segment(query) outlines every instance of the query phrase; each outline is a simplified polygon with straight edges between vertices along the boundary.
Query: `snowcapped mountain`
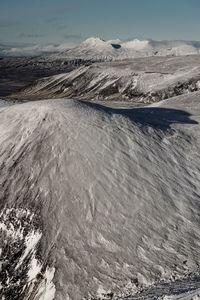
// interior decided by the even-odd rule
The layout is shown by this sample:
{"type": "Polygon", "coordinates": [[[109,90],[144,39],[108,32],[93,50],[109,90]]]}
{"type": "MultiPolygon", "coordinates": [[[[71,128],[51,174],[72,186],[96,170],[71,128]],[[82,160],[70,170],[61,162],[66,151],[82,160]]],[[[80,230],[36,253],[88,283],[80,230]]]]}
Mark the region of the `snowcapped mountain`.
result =
{"type": "Polygon", "coordinates": [[[199,53],[200,46],[200,42],[194,41],[156,41],[149,39],[139,39],[137,38],[126,41],[121,41],[120,39],[110,40],[106,41],[97,37],[90,37],[79,45],[66,43],[58,45],[51,44],[43,45],[38,44],[34,45],[26,44],[22,45],[18,44],[13,45],[5,43],[0,43],[0,57],[25,57],[38,56],[48,54],[47,56],[60,57],[58,56],[64,57],[69,55],[69,57],[76,58],[98,60],[111,60],[137,57],[141,56],[164,55],[180,55],[195,54],[199,53]]]}
{"type": "Polygon", "coordinates": [[[123,42],[119,40],[113,40],[105,41],[99,38],[89,38],[81,44],[70,50],[62,52],[56,56],[60,57],[73,58],[77,58],[90,60],[97,61],[99,60],[104,61],[116,60],[127,59],[138,57],[153,56],[157,55],[159,56],[176,55],[174,56],[183,55],[200,54],[200,42],[184,41],[160,41],[146,40],[134,39],[129,41],[123,42]]]}
{"type": "MultiPolygon", "coordinates": [[[[12,98],[25,99],[38,99],[64,97],[94,101],[129,101],[143,103],[148,103],[155,102],[178,95],[199,90],[200,88],[200,56],[196,56],[178,57],[157,57],[139,58],[132,60],[124,60],[120,62],[112,62],[96,63],[81,67],[71,72],[43,78],[37,81],[25,88],[20,92],[12,95],[12,98]]],[[[104,42],[100,42],[103,46],[104,47],[104,42]]]]}
{"type": "Polygon", "coordinates": [[[15,59],[4,59],[0,60],[0,78],[2,78],[2,84],[0,84],[0,96],[4,97],[18,90],[22,87],[33,82],[36,79],[62,73],[66,73],[80,66],[95,62],[104,61],[116,61],[128,59],[132,60],[139,57],[162,56],[167,56],[192,55],[200,53],[200,42],[168,41],[159,42],[150,40],[142,40],[136,39],[124,42],[117,40],[104,41],[104,40],[97,38],[90,38],[79,45],[70,50],[63,51],[58,54],[47,55],[36,57],[27,57],[15,59]]]}
{"type": "Polygon", "coordinates": [[[200,236],[199,205],[200,184],[199,180],[200,158],[200,93],[198,92],[168,100],[156,106],[137,109],[112,109],[100,105],[63,99],[31,102],[6,106],[5,100],[0,108],[1,119],[0,126],[0,168],[1,172],[0,183],[1,210],[0,217],[0,299],[10,300],[17,299],[23,300],[126,299],[198,299],[199,287],[200,236]],[[179,293],[187,293],[187,298],[183,298],[179,293]],[[171,297],[174,292],[178,298],[171,297]]]}

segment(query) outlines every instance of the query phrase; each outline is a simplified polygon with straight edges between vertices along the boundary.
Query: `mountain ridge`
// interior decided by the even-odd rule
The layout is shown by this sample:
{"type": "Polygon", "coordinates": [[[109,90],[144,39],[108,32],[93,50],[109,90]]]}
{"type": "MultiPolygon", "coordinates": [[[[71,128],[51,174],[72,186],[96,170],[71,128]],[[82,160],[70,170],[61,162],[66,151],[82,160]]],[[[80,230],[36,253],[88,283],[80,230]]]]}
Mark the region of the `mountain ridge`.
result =
{"type": "Polygon", "coordinates": [[[19,99],[39,99],[64,97],[76,99],[82,99],[92,101],[115,101],[140,103],[150,103],[155,102],[175,96],[196,91],[200,89],[200,68],[196,66],[200,60],[200,56],[177,57],[153,57],[137,58],[133,60],[128,60],[108,62],[95,63],[80,67],[71,72],[48,77],[37,80],[32,84],[26,87],[17,93],[11,95],[8,97],[19,99]]]}
{"type": "Polygon", "coordinates": [[[69,50],[61,52],[56,55],[63,57],[76,57],[84,59],[98,60],[102,60],[106,61],[113,60],[129,59],[137,57],[150,56],[156,55],[160,56],[175,55],[173,56],[183,55],[196,54],[200,54],[200,42],[196,41],[189,41],[175,40],[169,41],[165,40],[161,41],[157,41],[149,39],[140,39],[136,38],[131,40],[123,41],[118,39],[106,41],[98,37],[92,37],[87,39],[80,44],[69,50]]]}

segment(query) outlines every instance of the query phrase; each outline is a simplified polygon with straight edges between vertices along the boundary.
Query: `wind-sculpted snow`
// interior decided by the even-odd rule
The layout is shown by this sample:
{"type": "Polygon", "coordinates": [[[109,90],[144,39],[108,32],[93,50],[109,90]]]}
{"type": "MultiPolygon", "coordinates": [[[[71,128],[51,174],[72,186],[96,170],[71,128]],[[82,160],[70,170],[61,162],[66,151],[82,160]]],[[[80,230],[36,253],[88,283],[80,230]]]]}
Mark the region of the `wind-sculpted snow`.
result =
{"type": "Polygon", "coordinates": [[[61,74],[41,79],[16,94],[11,96],[19,99],[38,99],[64,97],[68,97],[76,99],[80,99],[102,101],[129,101],[141,103],[150,103],[155,102],[175,96],[196,91],[200,89],[200,64],[200,56],[189,56],[185,57],[175,57],[165,58],[156,57],[137,59],[129,61],[106,63],[99,63],[87,66],[84,66],[69,73],[61,74]]]}
{"type": "Polygon", "coordinates": [[[1,120],[0,125],[0,185],[1,212],[0,219],[1,241],[1,298],[5,300],[14,299],[26,300],[103,299],[124,299],[129,296],[135,299],[152,299],[143,296],[147,287],[153,288],[152,283],[159,288],[158,297],[174,294],[174,290],[163,288],[163,295],[160,291],[162,284],[175,282],[182,280],[192,281],[199,275],[200,243],[199,221],[200,169],[199,118],[200,112],[200,92],[185,96],[180,96],[156,107],[149,107],[137,109],[115,109],[89,103],[62,99],[31,102],[19,105],[3,106],[0,109],[1,120]]]}

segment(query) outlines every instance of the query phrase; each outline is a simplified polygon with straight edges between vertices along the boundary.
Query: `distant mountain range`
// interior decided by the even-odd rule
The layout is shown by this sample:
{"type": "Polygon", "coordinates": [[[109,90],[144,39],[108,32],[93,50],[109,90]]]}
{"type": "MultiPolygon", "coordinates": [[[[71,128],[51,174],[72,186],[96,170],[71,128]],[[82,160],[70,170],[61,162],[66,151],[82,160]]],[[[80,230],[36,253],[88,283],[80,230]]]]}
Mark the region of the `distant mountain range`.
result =
{"type": "MultiPolygon", "coordinates": [[[[87,71],[87,67],[93,63],[105,62],[106,63],[110,62],[128,61],[142,58],[142,61],[146,56],[145,65],[141,63],[143,67],[141,72],[148,72],[146,67],[150,58],[175,58],[179,56],[180,58],[184,56],[183,63],[188,55],[193,57],[196,67],[196,61],[200,56],[200,42],[184,41],[159,41],[134,39],[129,41],[123,42],[119,40],[113,40],[105,41],[99,38],[90,38],[70,50],[63,47],[57,47],[57,53],[51,49],[53,52],[47,55],[39,55],[40,51],[40,47],[37,48],[37,57],[32,57],[34,50],[30,47],[21,49],[19,53],[12,48],[12,53],[19,54],[26,53],[24,58],[10,58],[0,60],[0,96],[4,97],[17,92],[22,88],[32,83],[36,80],[45,77],[67,73],[81,66],[85,66],[80,80],[84,88],[75,93],[75,97],[83,96],[90,99],[97,96],[99,97],[104,89],[102,80],[98,88],[91,94],[91,89],[85,91],[86,84],[81,80],[85,80],[89,84],[88,74],[93,77],[96,73],[93,68],[87,71]],[[32,53],[29,56],[27,53],[32,53]],[[100,91],[97,90],[101,87],[100,91]]],[[[46,90],[46,84],[48,80],[44,80],[45,89],[40,93],[39,98],[45,95],[54,97],[59,95],[66,97],[74,97],[74,86],[69,87],[71,80],[73,80],[74,73],[69,75],[70,79],[64,75],[65,84],[60,86],[60,78],[59,81],[58,94],[54,95],[54,87],[50,92],[46,90]],[[66,84],[69,89],[66,90],[66,84]]],[[[109,74],[109,79],[116,81],[118,76],[117,71],[121,79],[121,70],[114,70],[113,75],[109,74]]],[[[35,94],[35,88],[27,93],[31,96],[35,94]]],[[[132,99],[132,93],[127,95],[127,88],[124,96],[132,99]]],[[[104,75],[109,66],[106,65],[102,71],[104,75]]],[[[121,83],[124,88],[124,80],[122,84],[119,78],[119,92],[121,83]]],[[[7,56],[10,51],[7,48],[7,56]]],[[[165,59],[161,62],[165,65],[165,59]]],[[[113,93],[117,88],[113,87],[113,93]]],[[[1,43],[0,45],[0,54],[1,52],[1,43]]],[[[137,79],[137,82],[143,81],[137,79]]],[[[109,96],[106,91],[106,97],[109,96]]],[[[118,95],[121,97],[121,91],[118,95]]],[[[178,91],[174,94],[180,94],[178,91]]],[[[129,77],[128,82],[131,84],[129,77]]],[[[48,48],[42,49],[46,51],[48,48]]],[[[192,87],[194,82],[192,79],[192,87]]],[[[39,84],[41,88],[41,81],[39,84]]],[[[20,95],[14,95],[18,97],[20,95]]]]}
{"type": "Polygon", "coordinates": [[[148,39],[134,39],[126,41],[116,40],[110,40],[106,41],[97,37],[91,37],[80,44],[73,47],[73,44],[49,45],[29,45],[29,44],[21,46],[2,43],[0,45],[0,57],[8,57],[37,56],[46,54],[67,58],[76,58],[98,60],[105,61],[117,60],[137,57],[152,56],[181,55],[200,54],[200,41],[156,41],[148,39]]]}
{"type": "Polygon", "coordinates": [[[156,56],[174,56],[185,55],[200,54],[200,42],[192,41],[158,41],[148,40],[134,39],[129,41],[123,42],[119,40],[113,40],[105,41],[99,38],[92,38],[94,37],[88,39],[79,45],[69,50],[65,50],[58,54],[59,57],[74,58],[88,59],[96,61],[100,60],[103,61],[110,61],[115,60],[128,59],[137,57],[156,56]]]}

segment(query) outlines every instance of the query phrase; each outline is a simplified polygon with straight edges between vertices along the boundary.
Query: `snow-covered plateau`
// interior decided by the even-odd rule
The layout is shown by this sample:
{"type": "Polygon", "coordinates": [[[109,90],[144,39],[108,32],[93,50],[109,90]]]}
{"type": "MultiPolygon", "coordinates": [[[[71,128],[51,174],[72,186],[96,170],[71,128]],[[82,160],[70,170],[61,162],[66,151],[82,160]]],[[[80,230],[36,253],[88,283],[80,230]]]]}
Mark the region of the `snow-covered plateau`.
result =
{"type": "MultiPolygon", "coordinates": [[[[56,99],[23,103],[0,101],[0,173],[0,207],[0,299],[5,300],[61,300],[98,299],[195,300],[200,299],[200,229],[200,91],[182,95],[141,108],[111,108],[93,103],[64,99],[56,99]]],[[[189,71],[184,64],[182,72],[189,76],[189,71]]],[[[164,65],[155,68],[163,72],[164,65]]],[[[194,67],[190,70],[197,75],[194,67]]]]}
{"type": "Polygon", "coordinates": [[[118,62],[109,62],[89,64],[76,69],[70,72],[44,78],[38,80],[14,94],[10,96],[16,99],[39,99],[64,97],[78,99],[83,99],[91,101],[126,101],[141,103],[150,103],[155,102],[175,96],[200,90],[200,55],[189,55],[191,56],[167,57],[151,57],[139,58],[132,60],[125,60],[118,62]]]}

